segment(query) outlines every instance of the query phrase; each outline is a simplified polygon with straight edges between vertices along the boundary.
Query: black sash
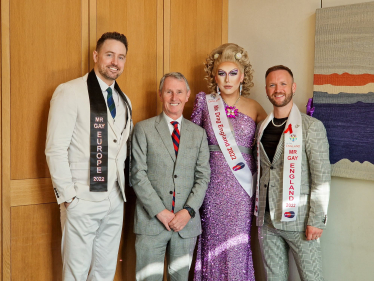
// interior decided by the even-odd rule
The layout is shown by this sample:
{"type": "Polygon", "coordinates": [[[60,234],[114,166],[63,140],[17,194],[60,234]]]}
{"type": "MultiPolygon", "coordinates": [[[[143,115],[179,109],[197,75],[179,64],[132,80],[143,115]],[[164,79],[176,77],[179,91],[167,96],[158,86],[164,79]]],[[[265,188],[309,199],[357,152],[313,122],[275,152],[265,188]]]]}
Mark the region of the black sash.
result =
{"type": "MultiPolygon", "coordinates": [[[[108,121],[107,106],[94,70],[92,70],[88,75],[87,81],[88,91],[90,102],[90,177],[90,192],[104,192],[108,191],[107,183],[108,183],[108,128],[108,121]]],[[[125,102],[131,120],[132,113],[130,105],[126,97],[121,90],[116,82],[114,87],[125,102]]],[[[125,129],[127,125],[127,116],[126,114],[125,129]]]]}
{"type": "Polygon", "coordinates": [[[108,169],[108,137],[107,106],[98,81],[93,70],[88,75],[87,83],[90,102],[90,192],[104,192],[108,191],[107,183],[108,169]]]}

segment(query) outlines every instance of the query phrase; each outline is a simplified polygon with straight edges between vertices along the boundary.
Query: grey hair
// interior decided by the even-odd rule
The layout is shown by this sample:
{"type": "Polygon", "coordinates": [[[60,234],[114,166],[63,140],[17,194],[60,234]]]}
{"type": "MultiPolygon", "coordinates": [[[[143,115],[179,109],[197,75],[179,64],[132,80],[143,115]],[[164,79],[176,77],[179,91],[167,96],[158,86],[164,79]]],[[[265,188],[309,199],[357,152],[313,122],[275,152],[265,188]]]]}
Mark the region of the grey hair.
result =
{"type": "Polygon", "coordinates": [[[164,84],[165,79],[169,77],[176,78],[174,79],[180,80],[184,80],[185,84],[186,84],[187,92],[190,91],[190,88],[187,80],[184,75],[178,72],[170,72],[172,73],[167,73],[161,78],[159,87],[159,91],[161,92],[164,84]]]}

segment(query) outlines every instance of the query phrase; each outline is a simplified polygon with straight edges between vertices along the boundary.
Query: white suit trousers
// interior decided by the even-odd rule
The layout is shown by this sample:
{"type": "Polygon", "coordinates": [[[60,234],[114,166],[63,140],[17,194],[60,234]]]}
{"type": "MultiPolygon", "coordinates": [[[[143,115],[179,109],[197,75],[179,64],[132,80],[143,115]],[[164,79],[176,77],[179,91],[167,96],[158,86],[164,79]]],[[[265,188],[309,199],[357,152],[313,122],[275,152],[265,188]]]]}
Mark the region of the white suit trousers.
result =
{"type": "Polygon", "coordinates": [[[62,242],[61,246],[63,266],[63,280],[66,281],[99,281],[103,280],[108,281],[114,279],[117,263],[118,250],[122,231],[124,203],[119,187],[117,186],[111,190],[109,197],[102,201],[98,202],[88,201],[77,198],[76,197],[66,210],[65,205],[60,203],[62,235],[62,242]]]}

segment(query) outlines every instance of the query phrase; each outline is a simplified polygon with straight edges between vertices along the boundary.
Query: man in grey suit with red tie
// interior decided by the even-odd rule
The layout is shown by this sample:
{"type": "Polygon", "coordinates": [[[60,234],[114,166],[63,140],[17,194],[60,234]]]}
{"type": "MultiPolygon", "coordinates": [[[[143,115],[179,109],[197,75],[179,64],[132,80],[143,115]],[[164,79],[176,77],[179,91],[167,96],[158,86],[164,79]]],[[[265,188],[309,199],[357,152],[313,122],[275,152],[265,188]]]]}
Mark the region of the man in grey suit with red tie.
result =
{"type": "Polygon", "coordinates": [[[63,280],[113,280],[117,264],[117,258],[122,229],[125,195],[124,191],[125,181],[124,171],[127,154],[127,142],[132,130],[131,103],[115,81],[123,73],[128,47],[126,36],[115,32],[108,32],[101,36],[93,53],[94,69],[84,76],[60,85],[56,89],[51,100],[48,122],[46,147],[45,151],[55,193],[61,211],[63,280]]]}
{"type": "Polygon", "coordinates": [[[326,225],[331,176],[329,157],[329,147],[325,129],[321,121],[299,112],[292,99],[296,90],[292,72],[289,68],[282,65],[277,65],[268,69],[266,73],[266,91],[268,99],[273,105],[273,111],[265,120],[258,124],[256,135],[257,143],[258,176],[255,211],[259,228],[259,240],[262,252],[267,280],[288,281],[288,251],[291,250],[296,262],[297,267],[302,280],[315,281],[323,280],[321,251],[319,238],[320,238],[326,225]]]}
{"type": "Polygon", "coordinates": [[[163,280],[165,252],[167,253],[169,279],[177,281],[187,280],[197,236],[201,233],[201,226],[199,209],[203,201],[210,177],[209,152],[205,130],[184,118],[182,115],[185,104],[188,100],[190,93],[188,82],[182,74],[176,72],[165,74],[160,83],[159,92],[160,98],[163,105],[163,111],[160,115],[138,123],[135,125],[132,141],[132,185],[137,196],[134,231],[136,235],[136,280],[163,280]]]}

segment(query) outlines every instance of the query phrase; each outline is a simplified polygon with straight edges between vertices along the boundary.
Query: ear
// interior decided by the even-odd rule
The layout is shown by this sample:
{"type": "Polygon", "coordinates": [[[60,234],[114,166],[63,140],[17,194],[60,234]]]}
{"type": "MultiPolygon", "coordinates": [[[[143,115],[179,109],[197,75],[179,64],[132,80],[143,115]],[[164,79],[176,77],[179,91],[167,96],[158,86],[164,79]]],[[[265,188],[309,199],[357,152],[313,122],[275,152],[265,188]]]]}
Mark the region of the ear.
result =
{"type": "Polygon", "coordinates": [[[186,98],[186,102],[187,102],[190,96],[190,91],[188,91],[187,94],[186,98]]]}
{"type": "Polygon", "coordinates": [[[296,83],[293,83],[292,86],[292,90],[294,94],[296,91],[296,83]]]}
{"type": "Polygon", "coordinates": [[[93,59],[96,64],[98,60],[98,53],[95,49],[95,51],[93,51],[93,59]]]}

